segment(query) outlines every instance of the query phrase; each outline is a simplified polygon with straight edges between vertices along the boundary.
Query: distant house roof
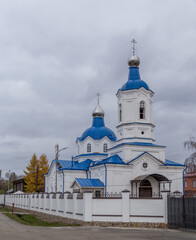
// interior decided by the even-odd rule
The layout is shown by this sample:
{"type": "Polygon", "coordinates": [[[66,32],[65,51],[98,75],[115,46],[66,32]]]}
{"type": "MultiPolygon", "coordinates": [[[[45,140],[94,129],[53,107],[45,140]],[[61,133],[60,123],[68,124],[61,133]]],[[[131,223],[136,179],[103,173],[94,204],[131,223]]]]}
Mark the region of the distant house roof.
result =
{"type": "Polygon", "coordinates": [[[71,187],[73,187],[73,186],[76,181],[78,185],[82,188],[86,187],[91,188],[97,187],[102,188],[104,187],[104,183],[98,179],[92,179],[80,178],[76,178],[71,187]]]}
{"type": "Polygon", "coordinates": [[[187,173],[183,176],[186,178],[191,177],[196,177],[196,172],[191,172],[193,173],[187,173]]]}

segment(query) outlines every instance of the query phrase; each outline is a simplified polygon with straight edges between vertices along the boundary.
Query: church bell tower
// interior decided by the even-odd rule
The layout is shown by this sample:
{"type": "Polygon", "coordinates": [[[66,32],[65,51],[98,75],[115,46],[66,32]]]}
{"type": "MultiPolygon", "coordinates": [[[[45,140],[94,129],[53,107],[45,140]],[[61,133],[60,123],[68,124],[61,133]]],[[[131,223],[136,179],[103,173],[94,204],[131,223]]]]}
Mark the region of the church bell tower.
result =
{"type": "Polygon", "coordinates": [[[128,81],[117,91],[118,113],[117,136],[117,140],[119,144],[127,142],[139,142],[154,143],[154,134],[153,113],[153,97],[154,93],[142,79],[141,81],[139,70],[140,59],[135,54],[135,44],[136,42],[133,38],[132,43],[132,55],[128,62],[129,70],[128,81]]]}

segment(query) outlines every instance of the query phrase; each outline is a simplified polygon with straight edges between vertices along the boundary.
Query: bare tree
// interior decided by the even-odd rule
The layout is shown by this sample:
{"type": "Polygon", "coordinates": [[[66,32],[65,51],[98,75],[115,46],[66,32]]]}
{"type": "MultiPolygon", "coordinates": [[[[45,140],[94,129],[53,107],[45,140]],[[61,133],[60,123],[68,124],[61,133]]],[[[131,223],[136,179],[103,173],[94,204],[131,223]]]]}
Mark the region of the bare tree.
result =
{"type": "Polygon", "coordinates": [[[187,150],[192,150],[194,151],[187,159],[186,157],[185,164],[187,167],[186,173],[191,173],[196,172],[196,143],[195,138],[191,137],[190,136],[189,140],[184,142],[184,147],[187,148],[189,149],[187,150]]]}

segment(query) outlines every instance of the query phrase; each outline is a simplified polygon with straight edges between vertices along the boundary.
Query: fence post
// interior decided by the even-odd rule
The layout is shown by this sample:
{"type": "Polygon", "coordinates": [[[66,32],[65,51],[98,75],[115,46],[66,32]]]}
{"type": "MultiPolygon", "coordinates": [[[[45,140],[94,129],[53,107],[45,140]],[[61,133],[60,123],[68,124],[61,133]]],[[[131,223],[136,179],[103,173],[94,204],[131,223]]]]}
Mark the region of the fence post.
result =
{"type": "Polygon", "coordinates": [[[130,211],[129,207],[130,209],[129,204],[129,197],[130,191],[126,189],[122,191],[122,202],[121,200],[122,204],[122,222],[129,222],[129,217],[130,211]]]}
{"type": "Polygon", "coordinates": [[[87,222],[91,222],[92,220],[92,203],[93,191],[85,191],[83,194],[83,212],[84,210],[83,215],[83,221],[87,222]]]}
{"type": "Polygon", "coordinates": [[[76,216],[77,208],[77,196],[80,191],[78,190],[73,190],[73,218],[74,218],[78,217],[76,216]]]}
{"type": "Polygon", "coordinates": [[[59,210],[60,204],[59,198],[62,193],[61,192],[57,192],[56,195],[56,215],[59,215],[60,211],[59,213],[60,208],[59,210]]]}
{"type": "Polygon", "coordinates": [[[171,191],[161,191],[161,193],[163,200],[163,205],[164,217],[164,221],[166,225],[168,222],[168,204],[167,200],[168,202],[168,197],[167,197],[170,192],[171,191]]]}

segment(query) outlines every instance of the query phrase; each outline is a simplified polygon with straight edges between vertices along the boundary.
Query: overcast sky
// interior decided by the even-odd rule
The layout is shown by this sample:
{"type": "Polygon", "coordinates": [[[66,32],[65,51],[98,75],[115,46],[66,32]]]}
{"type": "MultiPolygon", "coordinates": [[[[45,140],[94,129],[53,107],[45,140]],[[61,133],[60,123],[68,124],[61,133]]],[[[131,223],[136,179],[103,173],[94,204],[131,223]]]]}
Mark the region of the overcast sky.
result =
{"type": "Polygon", "coordinates": [[[58,143],[61,147],[69,146],[67,150],[61,153],[60,159],[70,159],[72,154],[75,154],[75,141],[85,129],[91,126],[92,119],[91,114],[96,104],[96,92],[101,92],[101,105],[105,112],[105,124],[114,131],[117,123],[117,106],[116,91],[127,81],[128,71],[127,59],[131,56],[131,39],[135,38],[137,42],[136,51],[141,60],[140,73],[141,77],[155,93],[154,102],[154,116],[156,143],[167,146],[166,153],[167,159],[183,163],[185,159],[190,153],[184,149],[183,142],[191,136],[196,136],[196,1],[192,0],[136,0],[76,0],[72,1],[60,0],[5,0],[0,2],[0,167],[3,171],[3,176],[7,170],[15,171],[18,175],[22,173],[35,152],[38,156],[45,152],[50,162],[54,157],[54,146],[58,143]]]}

